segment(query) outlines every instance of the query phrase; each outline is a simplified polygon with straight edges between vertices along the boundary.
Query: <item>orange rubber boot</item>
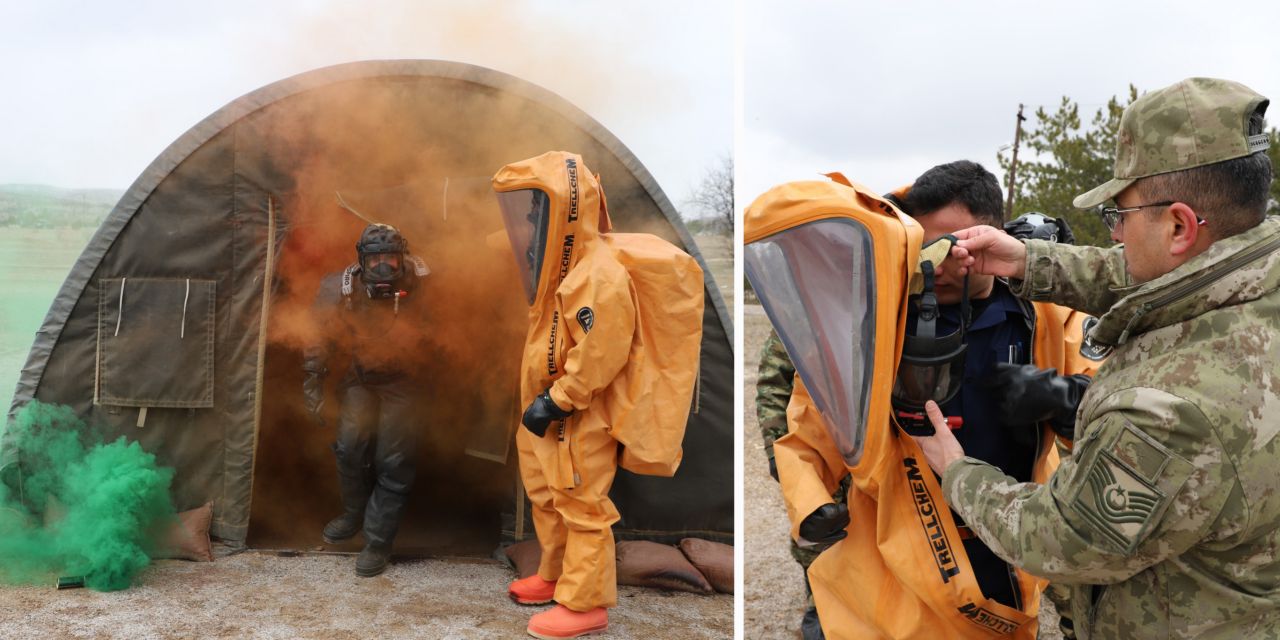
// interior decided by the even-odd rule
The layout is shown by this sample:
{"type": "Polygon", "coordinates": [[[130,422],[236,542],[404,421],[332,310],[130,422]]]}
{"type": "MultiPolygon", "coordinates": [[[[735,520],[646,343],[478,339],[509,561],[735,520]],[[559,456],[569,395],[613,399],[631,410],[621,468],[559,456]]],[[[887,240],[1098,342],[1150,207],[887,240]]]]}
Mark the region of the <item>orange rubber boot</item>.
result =
{"type": "Polygon", "coordinates": [[[605,631],[608,626],[607,608],[598,607],[587,612],[577,612],[558,604],[552,609],[533,615],[526,630],[531,636],[545,640],[557,640],[581,637],[605,631]]]}
{"type": "Polygon", "coordinates": [[[536,574],[514,581],[508,586],[509,597],[518,604],[529,605],[538,605],[548,603],[553,600],[556,586],[556,581],[546,581],[536,574]]]}

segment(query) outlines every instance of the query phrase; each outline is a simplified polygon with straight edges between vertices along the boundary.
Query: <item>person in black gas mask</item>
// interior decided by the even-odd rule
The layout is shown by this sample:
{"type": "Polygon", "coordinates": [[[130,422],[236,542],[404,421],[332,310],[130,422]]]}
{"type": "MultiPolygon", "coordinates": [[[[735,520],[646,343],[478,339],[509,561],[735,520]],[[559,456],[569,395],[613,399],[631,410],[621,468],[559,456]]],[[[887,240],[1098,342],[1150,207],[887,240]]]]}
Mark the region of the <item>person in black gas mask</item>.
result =
{"type": "MultiPolygon", "coordinates": [[[[1045,431],[1037,426],[1047,424],[1063,440],[1073,439],[1071,428],[1077,405],[1091,379],[1086,375],[1063,376],[1035,364],[1038,351],[1063,347],[1062,320],[1056,320],[1057,330],[1051,332],[1035,306],[1014,296],[1005,282],[988,275],[959,275],[944,261],[955,238],[948,233],[977,223],[1002,224],[1000,190],[995,178],[977,163],[961,161],[935,167],[922,175],[902,199],[906,209],[925,229],[922,257],[922,290],[909,301],[903,352],[892,397],[896,420],[909,433],[933,433],[923,407],[929,399],[939,404],[949,426],[971,456],[987,461],[1022,481],[1033,481],[1046,450],[1045,431]]],[[[962,541],[984,595],[1012,608],[1021,608],[1021,592],[1014,569],[998,557],[961,524],[962,541]]],[[[1040,214],[1026,214],[1004,225],[1013,235],[1069,242],[1073,238],[1065,223],[1040,214]]],[[[1088,360],[1076,358],[1084,369],[1092,368],[1088,360]]]]}
{"type": "Polygon", "coordinates": [[[389,561],[391,548],[415,475],[413,455],[421,422],[413,400],[420,387],[414,379],[415,366],[405,356],[419,351],[424,342],[425,310],[419,282],[429,273],[423,260],[408,253],[407,242],[397,228],[384,224],[369,224],[356,244],[358,261],[342,271],[325,275],[316,295],[312,313],[322,336],[304,351],[304,404],[318,425],[324,425],[326,363],[339,350],[350,358],[350,364],[338,386],[340,403],[335,450],[343,512],[323,527],[322,538],[330,544],[347,540],[363,530],[366,545],[356,560],[356,574],[366,577],[382,574],[389,561]]]}

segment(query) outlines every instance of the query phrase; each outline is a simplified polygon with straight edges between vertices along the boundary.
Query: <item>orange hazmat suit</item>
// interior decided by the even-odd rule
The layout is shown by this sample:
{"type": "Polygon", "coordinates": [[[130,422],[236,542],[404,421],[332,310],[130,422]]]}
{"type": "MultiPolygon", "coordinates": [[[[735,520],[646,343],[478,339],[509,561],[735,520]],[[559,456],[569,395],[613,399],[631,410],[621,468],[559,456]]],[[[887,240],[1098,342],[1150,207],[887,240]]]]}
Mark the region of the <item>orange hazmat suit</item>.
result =
{"type": "Polygon", "coordinates": [[[653,235],[612,233],[602,186],[576,153],[551,152],[502,168],[493,179],[529,301],[529,329],[521,367],[521,407],[546,390],[559,410],[573,412],[539,437],[525,428],[516,429],[521,478],[532,505],[532,516],[542,553],[538,576],[556,582],[555,601],[578,612],[617,605],[613,525],[620,517],[608,494],[619,464],[634,472],[670,476],[676,471],[697,373],[703,301],[702,274],[693,258],[653,235]]]}
{"type": "MultiPolygon", "coordinates": [[[[847,473],[853,476],[847,500],[851,520],[848,535],[818,556],[807,573],[826,638],[1035,638],[1040,595],[1047,583],[1019,570],[1020,611],[984,597],[962,546],[961,534],[944,499],[937,480],[914,441],[897,427],[891,412],[891,397],[905,335],[906,314],[913,272],[918,268],[923,228],[887,200],[835,174],[836,182],[804,181],[779,185],[761,196],[745,212],[746,252],[780,251],[788,255],[771,263],[786,264],[793,273],[789,287],[799,290],[796,314],[833,308],[828,285],[826,293],[807,287],[801,271],[812,271],[815,257],[792,247],[814,247],[813,240],[793,237],[825,227],[856,238],[840,246],[852,247],[857,256],[848,262],[862,269],[853,274],[864,281],[853,287],[854,330],[868,327],[867,338],[858,342],[858,331],[838,331],[815,323],[814,336],[855,334],[853,347],[835,358],[830,351],[820,356],[823,340],[813,342],[815,354],[791,354],[800,370],[805,356],[818,363],[800,372],[787,410],[788,434],[775,443],[775,454],[793,538],[800,539],[799,524],[808,514],[829,501],[838,483],[847,473]],[[849,371],[841,368],[841,358],[857,362],[849,371]]],[[[1061,307],[1037,303],[1032,356],[1036,366],[1055,369],[1061,374],[1092,373],[1098,364],[1079,355],[1084,315],[1061,307]]],[[[1045,424],[1033,473],[1034,481],[1044,482],[1059,462],[1054,432],[1045,424]]],[[[772,293],[754,284],[762,299],[772,293]]]]}

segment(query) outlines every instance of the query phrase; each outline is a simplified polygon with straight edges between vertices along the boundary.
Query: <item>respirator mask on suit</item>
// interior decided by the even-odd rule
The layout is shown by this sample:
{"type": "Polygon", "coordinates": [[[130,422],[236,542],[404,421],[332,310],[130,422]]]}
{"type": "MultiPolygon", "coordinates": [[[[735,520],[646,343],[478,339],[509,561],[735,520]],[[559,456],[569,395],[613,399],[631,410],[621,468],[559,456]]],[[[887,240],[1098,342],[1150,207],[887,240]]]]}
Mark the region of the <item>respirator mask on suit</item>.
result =
{"type": "Polygon", "coordinates": [[[405,275],[405,254],[407,250],[407,242],[396,228],[385,224],[370,224],[363,232],[356,246],[360,264],[360,277],[370,298],[395,298],[399,288],[397,284],[405,275]]]}
{"type": "MultiPolygon", "coordinates": [[[[916,306],[914,327],[908,327],[892,393],[893,416],[903,430],[912,435],[932,435],[934,430],[925,413],[925,403],[931,400],[940,405],[953,399],[963,384],[966,349],[965,337],[971,314],[968,292],[968,274],[964,277],[961,301],[961,318],[957,330],[945,336],[938,336],[938,322],[940,310],[935,291],[935,267],[945,260],[956,240],[953,235],[945,235],[922,248],[916,272],[912,275],[911,292],[908,303],[916,306]]],[[[948,417],[948,425],[954,429],[961,425],[959,417],[948,417]]]]}

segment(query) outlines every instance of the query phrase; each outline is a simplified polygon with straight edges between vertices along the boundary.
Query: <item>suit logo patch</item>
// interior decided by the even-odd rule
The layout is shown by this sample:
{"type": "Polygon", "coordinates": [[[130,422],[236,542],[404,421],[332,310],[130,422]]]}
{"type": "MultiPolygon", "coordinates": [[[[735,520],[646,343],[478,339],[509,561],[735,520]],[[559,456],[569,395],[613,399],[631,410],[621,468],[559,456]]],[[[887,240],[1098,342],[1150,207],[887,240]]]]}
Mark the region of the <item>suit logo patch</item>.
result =
{"type": "Polygon", "coordinates": [[[1089,360],[1097,362],[1105,360],[1111,353],[1114,347],[1112,347],[1095,343],[1090,336],[1091,330],[1098,324],[1099,320],[1089,315],[1082,324],[1083,340],[1079,351],[1080,355],[1089,360]]]}
{"type": "Polygon", "coordinates": [[[593,327],[594,321],[594,311],[589,307],[583,307],[577,312],[576,317],[584,332],[589,333],[593,327]]]}
{"type": "Polygon", "coordinates": [[[921,522],[943,582],[948,583],[950,578],[960,573],[960,569],[956,560],[951,543],[946,534],[941,517],[941,513],[927,487],[917,461],[911,457],[904,457],[903,461],[906,471],[906,475],[921,522]]]}
{"type": "Polygon", "coordinates": [[[553,311],[546,359],[548,375],[554,376],[558,371],[556,360],[556,343],[559,318],[558,311],[553,311]]]}
{"type": "Polygon", "coordinates": [[[574,234],[569,234],[565,236],[562,246],[562,254],[560,262],[559,275],[559,280],[562,282],[567,275],[571,263],[574,244],[574,234]]]}
{"type": "Polygon", "coordinates": [[[566,158],[566,166],[570,190],[570,208],[568,216],[568,222],[575,222],[578,218],[579,193],[578,182],[578,170],[576,160],[572,158],[566,158]]]}
{"type": "Polygon", "coordinates": [[[958,611],[970,621],[998,635],[1006,635],[1012,633],[1019,627],[1019,623],[1000,616],[980,606],[970,602],[958,608],[958,611]]]}

